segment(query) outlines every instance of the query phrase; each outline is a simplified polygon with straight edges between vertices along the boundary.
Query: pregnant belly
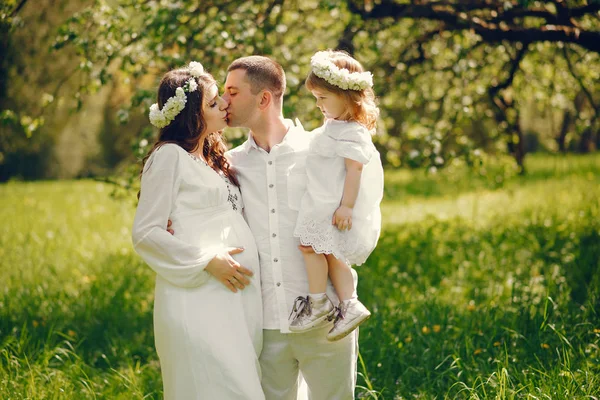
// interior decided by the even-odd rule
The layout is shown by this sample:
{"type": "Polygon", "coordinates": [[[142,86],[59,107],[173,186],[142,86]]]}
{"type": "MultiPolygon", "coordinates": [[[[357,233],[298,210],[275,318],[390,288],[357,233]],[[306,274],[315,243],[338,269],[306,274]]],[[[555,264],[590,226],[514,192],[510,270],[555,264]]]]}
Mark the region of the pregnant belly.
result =
{"type": "Polygon", "coordinates": [[[232,257],[242,265],[258,273],[258,260],[257,251],[254,239],[246,223],[242,217],[232,212],[225,213],[208,217],[181,216],[173,217],[172,222],[172,227],[175,236],[188,243],[208,251],[221,252],[229,248],[243,248],[244,251],[232,257]]]}

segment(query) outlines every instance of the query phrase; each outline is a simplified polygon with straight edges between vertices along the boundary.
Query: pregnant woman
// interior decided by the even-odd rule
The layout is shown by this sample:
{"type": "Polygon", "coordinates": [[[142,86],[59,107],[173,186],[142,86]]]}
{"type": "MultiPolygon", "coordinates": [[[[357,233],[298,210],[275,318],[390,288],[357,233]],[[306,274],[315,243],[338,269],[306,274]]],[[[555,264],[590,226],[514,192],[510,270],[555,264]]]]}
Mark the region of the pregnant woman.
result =
{"type": "Polygon", "coordinates": [[[260,400],[265,399],[260,384],[260,368],[258,362],[262,344],[262,312],[258,257],[254,239],[241,213],[243,207],[236,177],[224,156],[226,148],[220,132],[226,126],[227,104],[219,95],[214,78],[204,71],[200,63],[193,62],[187,67],[165,73],[158,90],[158,103],[150,107],[150,122],[160,129],[159,139],[145,159],[142,170],[139,202],[134,222],[132,236],[135,249],[156,273],[154,316],[155,343],[161,366],[165,399],[189,399],[260,400]],[[173,236],[165,229],[168,220],[172,220],[173,236]]]}

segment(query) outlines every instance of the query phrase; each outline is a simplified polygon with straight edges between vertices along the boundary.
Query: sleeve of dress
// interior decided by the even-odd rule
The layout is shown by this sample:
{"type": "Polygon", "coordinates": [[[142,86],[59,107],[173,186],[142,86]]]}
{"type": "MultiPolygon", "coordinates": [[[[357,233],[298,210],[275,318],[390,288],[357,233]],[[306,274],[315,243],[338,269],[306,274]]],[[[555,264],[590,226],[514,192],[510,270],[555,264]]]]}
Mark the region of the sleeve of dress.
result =
{"type": "Polygon", "coordinates": [[[339,133],[336,138],[336,154],[342,157],[351,159],[359,162],[363,164],[367,164],[376,150],[372,142],[370,133],[366,128],[353,124],[339,133]]]}
{"type": "Polygon", "coordinates": [[[164,145],[153,153],[146,163],[141,180],[141,191],[132,231],[132,237],[134,248],[146,263],[159,275],[172,284],[181,287],[197,287],[206,281],[210,275],[204,269],[216,254],[189,244],[170,234],[166,229],[173,203],[181,182],[179,163],[180,152],[175,147],[164,145]]]}

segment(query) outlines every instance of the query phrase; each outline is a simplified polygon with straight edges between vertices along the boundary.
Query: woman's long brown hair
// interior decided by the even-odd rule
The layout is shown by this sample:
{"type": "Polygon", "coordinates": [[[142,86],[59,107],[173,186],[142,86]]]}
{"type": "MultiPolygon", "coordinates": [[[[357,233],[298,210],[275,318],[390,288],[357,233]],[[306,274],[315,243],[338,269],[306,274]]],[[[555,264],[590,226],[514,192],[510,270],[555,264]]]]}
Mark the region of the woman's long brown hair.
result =
{"type": "MultiPolygon", "coordinates": [[[[170,124],[160,129],[158,140],[154,144],[148,153],[143,159],[140,175],[144,170],[145,164],[153,152],[161,146],[167,143],[175,143],[190,153],[197,150],[206,128],[203,112],[203,102],[206,91],[216,82],[212,76],[206,72],[196,78],[198,85],[197,91],[186,93],[187,101],[185,107],[170,124]]],[[[209,134],[204,140],[202,147],[202,153],[209,166],[218,172],[222,172],[234,185],[240,186],[234,172],[224,154],[228,150],[220,131],[209,134]]],[[[176,69],[166,73],[160,83],[158,91],[158,105],[161,110],[167,100],[175,95],[176,89],[183,86],[192,77],[187,69],[176,69]]]]}

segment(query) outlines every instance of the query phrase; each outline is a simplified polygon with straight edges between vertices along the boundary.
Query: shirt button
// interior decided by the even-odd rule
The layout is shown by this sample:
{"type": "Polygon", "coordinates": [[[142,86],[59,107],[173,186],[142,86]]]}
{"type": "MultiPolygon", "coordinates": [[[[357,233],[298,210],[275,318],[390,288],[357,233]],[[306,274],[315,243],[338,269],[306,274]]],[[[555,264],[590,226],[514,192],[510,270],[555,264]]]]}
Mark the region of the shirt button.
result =
{"type": "Polygon", "coordinates": [[[273,188],[275,186],[273,184],[269,184],[269,188],[273,188]]]}
{"type": "Polygon", "coordinates": [[[271,213],[275,213],[275,209],[271,209],[271,213]]]}
{"type": "Polygon", "coordinates": [[[274,262],[278,262],[278,258],[274,258],[273,260],[274,262]]]}
{"type": "Polygon", "coordinates": [[[278,235],[275,233],[273,233],[272,236],[274,238],[278,235]]]}
{"type": "Polygon", "coordinates": [[[276,284],[278,287],[282,285],[281,284],[280,282],[276,282],[278,283],[276,284]]]}
{"type": "Polygon", "coordinates": [[[272,165],[272,161],[268,161],[268,165],[272,165]]]}

